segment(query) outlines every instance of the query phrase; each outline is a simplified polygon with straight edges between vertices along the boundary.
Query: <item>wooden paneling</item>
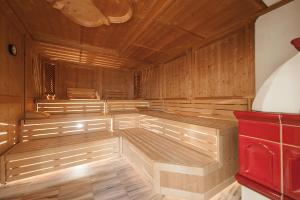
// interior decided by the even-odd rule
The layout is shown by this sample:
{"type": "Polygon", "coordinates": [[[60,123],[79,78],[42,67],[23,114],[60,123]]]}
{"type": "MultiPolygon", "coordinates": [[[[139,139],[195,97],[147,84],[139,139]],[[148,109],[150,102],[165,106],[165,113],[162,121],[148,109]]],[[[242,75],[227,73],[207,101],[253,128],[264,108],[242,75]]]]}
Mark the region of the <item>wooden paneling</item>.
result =
{"type": "Polygon", "coordinates": [[[9,148],[18,140],[19,129],[19,124],[18,120],[23,116],[24,100],[24,34],[14,25],[13,21],[9,20],[4,11],[2,6],[0,6],[0,51],[0,96],[0,130],[1,134],[0,139],[0,155],[9,148]],[[8,52],[7,48],[9,43],[15,44],[17,48],[17,56],[11,56],[8,52]]]}
{"type": "Polygon", "coordinates": [[[192,68],[193,80],[193,97],[207,97],[230,96],[249,96],[254,95],[254,64],[253,48],[254,40],[253,36],[254,28],[251,26],[239,30],[225,37],[202,48],[197,49],[194,53],[195,59],[195,63],[192,68]]]}
{"type": "MultiPolygon", "coordinates": [[[[145,1],[147,0],[133,1],[134,7],[134,11],[132,19],[125,23],[121,24],[114,24],[92,28],[82,27],[74,23],[57,10],[53,8],[46,1],[32,0],[28,3],[23,1],[15,0],[1,0],[10,6],[25,25],[27,29],[36,40],[58,44],[69,44],[69,46],[74,46],[79,45],[99,47],[108,52],[117,52],[124,58],[129,58],[133,60],[142,60],[147,63],[161,63],[173,58],[181,54],[187,49],[197,44],[202,43],[228,31],[241,26],[250,20],[252,20],[267,9],[266,5],[259,0],[233,0],[226,2],[222,2],[206,0],[193,0],[183,1],[161,0],[145,1]]],[[[114,56],[113,60],[119,60],[120,56],[114,56]]],[[[121,7],[115,7],[115,11],[121,7]]],[[[56,57],[60,60],[64,57],[56,57]]]]}
{"type": "Polygon", "coordinates": [[[125,71],[108,69],[104,69],[103,72],[103,78],[102,82],[103,86],[103,90],[102,94],[104,99],[132,99],[133,97],[133,82],[134,84],[133,77],[133,72],[131,71],[125,71]]]}
{"type": "Polygon", "coordinates": [[[101,99],[133,99],[133,72],[129,70],[111,69],[104,68],[98,67],[97,68],[84,65],[80,65],[67,62],[54,62],[57,63],[56,94],[57,99],[67,99],[67,88],[78,88],[95,89],[98,93],[101,99]]]}
{"type": "Polygon", "coordinates": [[[161,67],[157,66],[153,66],[155,67],[147,67],[142,70],[141,87],[140,85],[141,92],[141,96],[142,98],[153,99],[157,99],[161,97],[162,91],[160,88],[162,88],[162,79],[161,81],[162,76],[162,72],[161,67]]]}
{"type": "Polygon", "coordinates": [[[191,75],[187,58],[187,56],[183,56],[173,61],[167,63],[163,65],[164,74],[163,83],[165,87],[163,93],[165,95],[163,95],[165,99],[180,98],[186,98],[189,96],[190,80],[191,75]]]}
{"type": "Polygon", "coordinates": [[[195,99],[205,97],[225,97],[254,96],[255,92],[254,81],[255,76],[254,69],[254,31],[253,24],[252,23],[233,32],[228,35],[221,38],[204,46],[188,51],[182,56],[174,60],[158,66],[152,66],[141,69],[142,73],[142,79],[141,83],[142,97],[148,99],[195,99]]]}

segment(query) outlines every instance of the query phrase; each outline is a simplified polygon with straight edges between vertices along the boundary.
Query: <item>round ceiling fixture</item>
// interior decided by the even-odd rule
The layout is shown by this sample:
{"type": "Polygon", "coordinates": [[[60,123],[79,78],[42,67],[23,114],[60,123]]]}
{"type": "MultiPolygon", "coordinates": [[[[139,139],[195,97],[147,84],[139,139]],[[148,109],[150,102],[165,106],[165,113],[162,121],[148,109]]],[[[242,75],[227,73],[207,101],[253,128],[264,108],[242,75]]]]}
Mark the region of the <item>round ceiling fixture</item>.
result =
{"type": "Polygon", "coordinates": [[[9,44],[8,46],[8,50],[9,52],[12,56],[16,56],[17,54],[17,47],[13,44],[9,44]]]}

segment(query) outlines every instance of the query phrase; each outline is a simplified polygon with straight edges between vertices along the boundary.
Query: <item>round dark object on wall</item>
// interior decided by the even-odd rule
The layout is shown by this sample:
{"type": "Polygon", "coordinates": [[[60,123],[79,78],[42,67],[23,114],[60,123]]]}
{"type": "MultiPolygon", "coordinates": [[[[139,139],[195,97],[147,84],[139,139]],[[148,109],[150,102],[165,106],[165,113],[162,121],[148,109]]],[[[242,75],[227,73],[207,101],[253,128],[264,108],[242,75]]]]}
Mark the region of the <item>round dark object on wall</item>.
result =
{"type": "Polygon", "coordinates": [[[17,54],[17,47],[13,44],[9,44],[8,46],[8,50],[11,55],[16,56],[17,54]]]}

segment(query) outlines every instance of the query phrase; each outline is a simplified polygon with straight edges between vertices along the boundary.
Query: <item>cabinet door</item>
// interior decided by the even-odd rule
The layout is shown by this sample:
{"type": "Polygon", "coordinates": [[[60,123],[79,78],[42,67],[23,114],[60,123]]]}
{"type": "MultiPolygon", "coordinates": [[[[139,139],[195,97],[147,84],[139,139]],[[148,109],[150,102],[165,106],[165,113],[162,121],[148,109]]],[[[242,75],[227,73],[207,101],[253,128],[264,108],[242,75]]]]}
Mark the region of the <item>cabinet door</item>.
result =
{"type": "Polygon", "coordinates": [[[263,140],[248,137],[240,135],[239,138],[239,153],[240,169],[239,174],[240,174],[258,183],[274,190],[280,193],[280,146],[278,143],[270,142],[263,140]]]}
{"type": "Polygon", "coordinates": [[[283,150],[283,157],[284,177],[284,193],[288,196],[293,198],[294,199],[300,199],[300,148],[288,146],[284,145],[283,150]]]}

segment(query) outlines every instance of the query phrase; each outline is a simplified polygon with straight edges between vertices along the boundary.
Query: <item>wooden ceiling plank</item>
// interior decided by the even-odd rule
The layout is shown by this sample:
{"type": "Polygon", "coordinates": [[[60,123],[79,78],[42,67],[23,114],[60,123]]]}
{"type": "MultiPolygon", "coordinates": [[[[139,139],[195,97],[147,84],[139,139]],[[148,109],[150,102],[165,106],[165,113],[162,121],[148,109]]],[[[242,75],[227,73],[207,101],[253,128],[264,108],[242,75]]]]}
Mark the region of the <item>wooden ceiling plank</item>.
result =
{"type": "Polygon", "coordinates": [[[121,54],[133,43],[143,34],[145,33],[149,25],[153,23],[159,15],[163,12],[171,5],[173,1],[172,0],[168,0],[160,1],[156,0],[154,5],[151,9],[151,12],[148,12],[148,14],[146,16],[142,26],[137,29],[139,30],[136,30],[135,34],[129,37],[129,39],[125,41],[125,45],[124,43],[119,50],[120,54],[121,54]]]}

